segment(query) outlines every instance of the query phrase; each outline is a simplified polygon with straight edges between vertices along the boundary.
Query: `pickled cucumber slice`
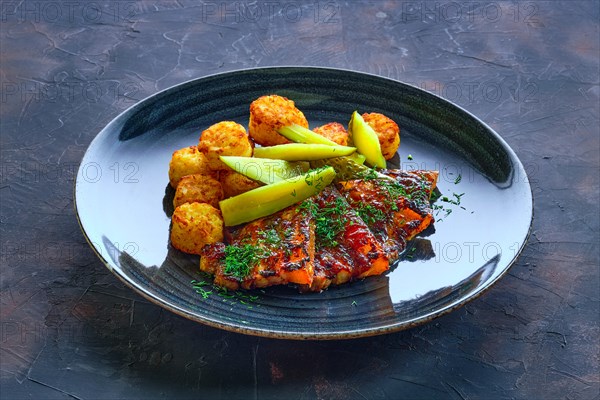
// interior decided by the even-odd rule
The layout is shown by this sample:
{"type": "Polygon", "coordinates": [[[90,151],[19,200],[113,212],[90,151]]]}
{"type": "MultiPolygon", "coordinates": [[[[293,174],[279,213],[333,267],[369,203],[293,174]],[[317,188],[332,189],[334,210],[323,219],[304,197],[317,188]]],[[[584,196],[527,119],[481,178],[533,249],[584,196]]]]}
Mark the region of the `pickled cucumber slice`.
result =
{"type": "Polygon", "coordinates": [[[309,166],[308,162],[292,162],[274,159],[249,157],[231,156],[219,156],[224,163],[235,171],[244,175],[251,179],[262,182],[266,184],[270,184],[305,173],[309,170],[309,166]]]}
{"type": "Polygon", "coordinates": [[[293,125],[283,127],[277,130],[280,134],[293,142],[297,143],[314,144],[337,145],[337,143],[304,127],[296,124],[291,124],[293,125]]]}
{"type": "MultiPolygon", "coordinates": [[[[296,143],[317,144],[323,144],[337,146],[337,143],[327,138],[297,124],[292,124],[292,125],[280,128],[278,132],[288,139],[296,143]]],[[[348,157],[358,164],[363,164],[367,158],[363,155],[355,152],[348,157]]]]}
{"type": "Polygon", "coordinates": [[[356,151],[356,147],[350,147],[337,145],[290,143],[292,144],[287,144],[265,147],[257,147],[254,151],[254,157],[261,158],[279,159],[288,161],[313,160],[350,155],[356,151]]]}
{"type": "Polygon", "coordinates": [[[365,155],[367,165],[377,167],[382,169],[386,168],[386,161],[382,153],[380,143],[377,135],[373,129],[368,125],[357,111],[354,111],[350,120],[348,127],[348,131],[351,138],[359,153],[365,155]]]}
{"type": "Polygon", "coordinates": [[[254,189],[239,195],[223,200],[219,203],[225,226],[234,226],[272,214],[318,193],[333,181],[336,174],[333,167],[324,167],[312,170],[304,174],[254,189]]]}

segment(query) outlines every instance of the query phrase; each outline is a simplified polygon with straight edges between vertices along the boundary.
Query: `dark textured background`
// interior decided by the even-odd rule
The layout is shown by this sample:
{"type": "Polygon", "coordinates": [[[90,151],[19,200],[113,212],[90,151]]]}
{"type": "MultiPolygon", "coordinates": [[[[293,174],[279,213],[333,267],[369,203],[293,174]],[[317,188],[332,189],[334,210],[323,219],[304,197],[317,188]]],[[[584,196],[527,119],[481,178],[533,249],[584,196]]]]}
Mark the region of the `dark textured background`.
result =
{"type": "Polygon", "coordinates": [[[1,125],[1,278],[0,397],[7,399],[189,398],[404,399],[599,399],[599,95],[599,3],[595,1],[461,2],[341,1],[297,2],[123,1],[91,2],[0,1],[1,125]],[[148,95],[182,81],[222,71],[270,65],[310,65],[340,67],[372,73],[412,83],[460,104],[497,130],[521,158],[529,174],[535,205],[532,235],[516,266],[488,293],[459,310],[418,328],[384,336],[337,342],[298,342],[249,337],[205,327],[162,310],[123,286],[101,263],[84,241],[73,211],[73,183],[79,161],[96,133],[117,114],[148,95]]]}

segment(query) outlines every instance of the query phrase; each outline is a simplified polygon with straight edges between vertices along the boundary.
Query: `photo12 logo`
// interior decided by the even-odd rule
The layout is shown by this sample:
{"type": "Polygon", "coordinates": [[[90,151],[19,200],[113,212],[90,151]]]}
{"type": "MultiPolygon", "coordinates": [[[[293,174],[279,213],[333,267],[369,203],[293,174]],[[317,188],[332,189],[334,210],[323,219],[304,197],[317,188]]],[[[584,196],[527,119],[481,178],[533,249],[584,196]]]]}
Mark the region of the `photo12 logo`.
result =
{"type": "Polygon", "coordinates": [[[515,258],[520,248],[520,244],[516,242],[504,246],[496,242],[450,242],[444,243],[434,242],[433,245],[434,258],[435,262],[456,263],[473,263],[482,260],[485,262],[489,262],[499,255],[507,254],[515,258]]]}
{"type": "Polygon", "coordinates": [[[530,2],[525,3],[519,2],[479,2],[475,1],[463,2],[402,2],[401,7],[401,22],[408,23],[417,21],[424,22],[443,22],[447,23],[470,22],[475,22],[479,21],[492,23],[507,18],[514,22],[522,22],[528,24],[535,24],[537,21],[536,16],[539,11],[538,3],[530,2]]]}
{"type": "MultiPolygon", "coordinates": [[[[16,243],[8,242],[1,245],[0,248],[1,252],[0,257],[1,262],[9,264],[14,263],[33,262],[47,266],[60,265],[67,263],[74,263],[89,262],[89,258],[93,253],[88,243],[76,242],[64,242],[26,243],[22,242],[16,243]]],[[[133,241],[104,243],[105,246],[95,243],[91,243],[101,257],[117,259],[121,254],[125,253],[132,257],[140,252],[140,246],[133,241]]]]}
{"type": "Polygon", "coordinates": [[[89,162],[81,165],[79,172],[79,178],[81,178],[83,182],[90,183],[95,183],[99,182],[103,179],[106,179],[106,182],[113,182],[116,184],[124,183],[125,184],[135,184],[139,182],[140,174],[139,175],[140,169],[138,164],[134,162],[122,162],[122,163],[115,161],[114,163],[104,166],[97,162],[89,162]]]}
{"type": "Polygon", "coordinates": [[[26,184],[37,183],[48,183],[71,182],[79,173],[79,177],[83,182],[90,183],[96,183],[103,179],[107,182],[118,184],[133,184],[138,183],[141,176],[139,164],[132,162],[115,162],[106,165],[102,165],[97,162],[89,162],[81,165],[75,162],[51,163],[44,163],[24,161],[22,162],[5,162],[0,165],[0,182],[3,184],[9,184],[13,182],[18,182],[26,184]]]}
{"type": "Polygon", "coordinates": [[[66,1],[62,2],[54,1],[36,1],[26,0],[17,2],[5,1],[0,2],[0,18],[2,22],[12,20],[16,20],[20,22],[42,22],[55,23],[61,21],[65,21],[72,22],[78,20],[82,20],[86,22],[116,22],[120,20],[127,20],[133,18],[138,12],[136,3],[131,1],[88,2],[84,1],[66,1]]]}
{"type": "Polygon", "coordinates": [[[80,102],[91,103],[97,103],[103,98],[112,103],[116,101],[126,103],[132,103],[137,101],[136,96],[142,89],[138,83],[132,82],[104,81],[94,82],[71,81],[53,82],[44,82],[30,80],[18,82],[2,82],[1,86],[2,90],[0,101],[2,103],[6,103],[12,99],[16,99],[22,102],[46,102],[55,103],[59,102],[68,103],[80,102]]]}
{"type": "Polygon", "coordinates": [[[215,2],[202,2],[201,7],[202,22],[223,23],[232,22],[241,23],[246,22],[250,23],[269,22],[280,18],[288,22],[295,23],[304,20],[311,20],[315,23],[336,23],[340,22],[340,5],[336,2],[332,1],[324,2],[290,2],[268,1],[258,2],[254,1],[250,2],[234,1],[219,1],[215,2]]]}
{"type": "Polygon", "coordinates": [[[472,82],[455,81],[443,82],[437,81],[407,82],[422,89],[435,94],[447,100],[463,106],[469,105],[480,102],[491,103],[501,103],[505,101],[522,104],[538,103],[539,86],[533,81],[523,83],[517,82],[488,80],[482,82],[470,81],[472,82]]]}
{"type": "Polygon", "coordinates": [[[73,162],[51,163],[43,163],[32,161],[23,161],[19,162],[4,162],[0,164],[0,183],[4,185],[9,185],[14,182],[18,182],[24,184],[31,184],[38,183],[55,184],[61,182],[72,182],[76,176],[79,163],[73,162]]]}
{"type": "MultiPolygon", "coordinates": [[[[54,326],[50,326],[45,323],[34,323],[18,321],[3,320],[0,324],[0,337],[1,343],[11,345],[42,344],[51,338],[60,338],[63,340],[78,343],[97,338],[106,334],[101,325],[90,323],[89,316],[81,314],[76,306],[72,311],[72,315],[79,317],[79,321],[62,322],[54,326]]],[[[111,306],[105,306],[114,309],[116,313],[121,315],[131,309],[131,305],[124,301],[111,306]]],[[[130,328],[128,324],[111,326],[111,333],[116,336],[125,335],[130,328]]]]}

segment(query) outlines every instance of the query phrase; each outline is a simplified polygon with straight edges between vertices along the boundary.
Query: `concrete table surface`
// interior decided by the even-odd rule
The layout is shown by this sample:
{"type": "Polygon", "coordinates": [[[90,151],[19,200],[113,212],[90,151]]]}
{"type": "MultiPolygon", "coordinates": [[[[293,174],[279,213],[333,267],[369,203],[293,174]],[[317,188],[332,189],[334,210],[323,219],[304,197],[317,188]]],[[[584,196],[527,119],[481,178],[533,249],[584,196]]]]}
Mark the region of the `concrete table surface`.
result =
{"type": "Polygon", "coordinates": [[[599,3],[595,1],[452,2],[398,1],[272,1],[236,2],[175,0],[66,2],[24,0],[0,2],[1,278],[0,398],[5,399],[186,399],[599,399],[599,379],[599,3]],[[534,195],[534,218],[531,237],[518,262],[493,289],[455,312],[408,331],[357,340],[324,342],[271,340],[217,330],[183,319],[141,298],[112,275],[89,248],[79,228],[73,208],[73,184],[81,158],[92,139],[117,114],[147,96],[175,84],[214,73],[245,68],[278,65],[303,65],[337,67],[367,72],[414,84],[465,107],[495,129],[513,148],[526,167],[534,195]]]}

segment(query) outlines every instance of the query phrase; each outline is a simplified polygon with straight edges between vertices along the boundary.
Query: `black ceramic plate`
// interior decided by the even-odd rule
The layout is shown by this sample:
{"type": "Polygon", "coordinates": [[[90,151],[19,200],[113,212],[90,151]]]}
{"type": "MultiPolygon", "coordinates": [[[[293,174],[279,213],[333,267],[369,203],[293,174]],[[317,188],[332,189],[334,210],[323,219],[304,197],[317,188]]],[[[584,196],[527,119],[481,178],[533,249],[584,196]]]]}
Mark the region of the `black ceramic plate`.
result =
{"type": "Polygon", "coordinates": [[[124,282],[148,299],[184,317],[216,327],[243,333],[271,337],[301,339],[334,339],[367,336],[402,330],[425,322],[459,307],[483,292],[507,272],[524,246],[532,218],[532,195],[524,169],[512,150],[492,129],[464,110],[440,98],[409,85],[376,76],[343,70],[299,67],[282,67],[239,71],[197,79],[172,87],[146,99],[120,115],[98,134],[83,157],[76,183],[76,207],[82,228],[90,243],[107,267],[124,282]],[[247,126],[249,104],[259,96],[274,93],[293,99],[307,117],[312,127],[331,121],[347,122],[353,110],[385,113],[401,126],[401,147],[390,165],[407,169],[436,169],[440,171],[439,188],[441,195],[460,204],[439,201],[436,225],[411,243],[401,259],[388,274],[329,289],[321,293],[300,294],[293,288],[277,287],[251,293],[255,298],[221,296],[215,290],[201,297],[189,282],[203,279],[198,270],[198,258],[173,250],[168,243],[172,193],[168,187],[168,164],[173,150],[196,144],[201,130],[221,120],[235,120],[247,126]]]}

